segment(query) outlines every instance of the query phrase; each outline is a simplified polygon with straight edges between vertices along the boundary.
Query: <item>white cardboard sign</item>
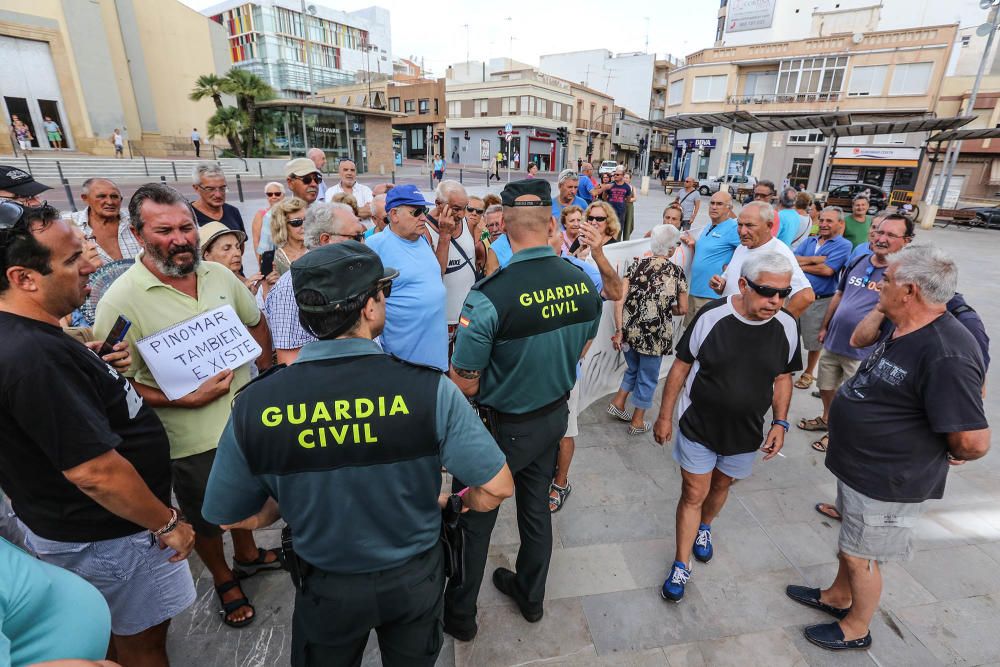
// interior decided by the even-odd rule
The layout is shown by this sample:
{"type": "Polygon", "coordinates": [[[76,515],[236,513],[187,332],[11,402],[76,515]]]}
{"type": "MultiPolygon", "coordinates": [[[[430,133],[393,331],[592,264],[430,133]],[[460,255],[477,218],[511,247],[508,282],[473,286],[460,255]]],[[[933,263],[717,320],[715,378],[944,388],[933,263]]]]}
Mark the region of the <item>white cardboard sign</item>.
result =
{"type": "Polygon", "coordinates": [[[196,390],[205,380],[227,369],[234,370],[259,357],[262,350],[230,305],[226,304],[179,323],[139,340],[137,344],[138,350],[152,373],[159,387],[170,400],[177,400],[196,390]]]}

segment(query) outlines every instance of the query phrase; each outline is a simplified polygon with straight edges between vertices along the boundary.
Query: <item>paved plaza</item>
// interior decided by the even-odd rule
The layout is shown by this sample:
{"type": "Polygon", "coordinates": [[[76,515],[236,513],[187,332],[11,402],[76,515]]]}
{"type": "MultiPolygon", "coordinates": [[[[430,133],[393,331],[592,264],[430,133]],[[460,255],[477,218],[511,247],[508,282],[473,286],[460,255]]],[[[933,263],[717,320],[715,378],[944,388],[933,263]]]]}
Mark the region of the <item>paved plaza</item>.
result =
{"type": "MultiPolygon", "coordinates": [[[[945,499],[931,502],[920,523],[916,556],[911,562],[885,565],[883,602],[872,624],[873,647],[865,652],[835,655],[809,644],[801,634],[805,625],[830,621],[826,615],[794,603],[783,594],[786,584],[828,585],[835,571],[838,524],[815,513],[815,502],[835,499],[834,477],[824,467],[823,456],[810,449],[811,435],[793,427],[783,450],[787,457],[757,463],[754,476],[735,484],[726,507],[714,525],[715,557],[709,565],[696,564],[682,604],[662,601],[658,592],[673,557],[674,513],[681,479],[668,447],[656,446],[651,434],[628,438],[625,425],[604,414],[605,399],[584,412],[570,477],[574,490],[564,510],[554,516],[555,544],[543,620],[535,625],[525,622],[512,602],[495,591],[488,576],[496,566],[512,567],[518,544],[513,499],[501,506],[479,604],[479,636],[470,643],[455,642],[447,635],[438,665],[468,666],[549,665],[615,665],[688,667],[819,665],[855,666],[1000,665],[1000,453],[950,470],[945,499]]],[[[199,597],[194,607],[173,621],[168,645],[174,665],[288,665],[294,592],[285,573],[266,573],[245,581],[244,588],[256,607],[257,620],[249,629],[235,630],[222,625],[210,577],[192,554],[199,597]]],[[[1000,331],[1000,302],[987,291],[1000,282],[1000,266],[991,252],[1000,242],[998,231],[953,229],[918,230],[917,243],[936,243],[960,260],[960,289],[992,332],[1000,331]]],[[[658,221],[667,197],[655,189],[636,202],[638,236],[658,221]]],[[[790,421],[817,415],[822,405],[809,391],[795,390],[790,421]]],[[[992,424],[1000,424],[1000,398],[994,371],[987,397],[987,414],[992,424]]],[[[258,532],[263,546],[278,545],[277,528],[258,532]]],[[[380,664],[374,639],[366,652],[365,665],[380,664]]],[[[245,217],[263,203],[248,200],[243,207],[245,217]]],[[[699,222],[706,222],[707,198],[699,222]]]]}

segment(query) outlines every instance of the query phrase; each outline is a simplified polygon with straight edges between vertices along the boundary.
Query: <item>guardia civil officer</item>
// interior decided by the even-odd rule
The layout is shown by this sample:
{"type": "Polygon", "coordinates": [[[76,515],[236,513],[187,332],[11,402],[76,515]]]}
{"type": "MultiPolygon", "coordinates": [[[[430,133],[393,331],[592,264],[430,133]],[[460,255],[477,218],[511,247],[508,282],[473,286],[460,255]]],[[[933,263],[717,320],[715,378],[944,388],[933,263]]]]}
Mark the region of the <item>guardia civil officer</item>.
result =
{"type": "MultiPolygon", "coordinates": [[[[552,546],[551,516],[548,501],[549,487],[555,467],[558,445],[567,427],[567,397],[577,378],[577,365],[590,340],[596,335],[602,306],[598,290],[584,271],[556,256],[548,242],[552,226],[550,185],[539,178],[508,183],[501,195],[507,234],[514,254],[508,266],[477,283],[468,295],[460,318],[450,376],[468,397],[476,396],[514,475],[520,544],[515,573],[502,567],[493,572],[493,585],[515,600],[526,620],[534,623],[542,618],[544,593],[552,546]]],[[[456,639],[471,640],[477,632],[476,603],[485,568],[490,537],[497,515],[495,511],[463,515],[460,522],[466,533],[466,576],[463,585],[449,585],[446,594],[444,627],[456,639]]],[[[469,483],[455,470],[455,489],[469,483]]]]}
{"type": "Polygon", "coordinates": [[[288,564],[298,582],[293,618],[292,665],[360,665],[370,629],[376,629],[384,665],[433,665],[440,651],[444,580],[440,496],[442,465],[469,483],[462,500],[470,510],[491,511],[513,492],[513,481],[501,451],[458,388],[439,371],[388,357],[373,341],[385,324],[385,302],[398,271],[384,268],[378,256],[362,244],[352,241],[313,249],[291,265],[293,289],[303,325],[320,340],[306,345],[293,365],[258,378],[237,396],[208,484],[203,514],[221,525],[268,525],[282,515],[291,530],[295,555],[288,564]]]}

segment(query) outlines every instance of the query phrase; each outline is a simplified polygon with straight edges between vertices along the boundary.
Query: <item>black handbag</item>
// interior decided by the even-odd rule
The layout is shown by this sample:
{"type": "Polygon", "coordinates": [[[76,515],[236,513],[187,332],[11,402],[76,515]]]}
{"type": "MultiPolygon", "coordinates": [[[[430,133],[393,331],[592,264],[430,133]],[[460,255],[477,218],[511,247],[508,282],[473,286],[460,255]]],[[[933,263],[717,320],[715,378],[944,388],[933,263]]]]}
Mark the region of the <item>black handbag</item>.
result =
{"type": "Polygon", "coordinates": [[[442,510],[442,518],[441,541],[444,549],[445,563],[445,574],[455,586],[460,586],[464,583],[465,575],[465,538],[464,531],[460,525],[459,520],[463,507],[462,498],[456,494],[452,494],[442,510]]]}

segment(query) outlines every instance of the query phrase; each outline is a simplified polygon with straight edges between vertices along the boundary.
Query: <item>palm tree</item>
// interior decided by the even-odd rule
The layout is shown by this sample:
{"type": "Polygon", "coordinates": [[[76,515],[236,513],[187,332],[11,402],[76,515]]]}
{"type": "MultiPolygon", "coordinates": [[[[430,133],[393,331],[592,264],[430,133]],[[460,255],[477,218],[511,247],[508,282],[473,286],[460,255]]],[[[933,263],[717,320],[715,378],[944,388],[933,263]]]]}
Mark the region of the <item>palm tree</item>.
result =
{"type": "Polygon", "coordinates": [[[227,106],[219,109],[209,120],[207,126],[209,139],[224,135],[229,139],[237,156],[241,159],[244,155],[239,143],[233,139],[248,129],[248,118],[246,113],[235,107],[227,106]]]}
{"type": "Polygon", "coordinates": [[[247,70],[234,67],[230,69],[222,80],[222,91],[236,96],[238,108],[246,114],[248,120],[245,144],[248,153],[253,151],[256,145],[257,123],[256,105],[258,101],[273,99],[275,95],[274,89],[261,77],[247,70]]]}
{"type": "Polygon", "coordinates": [[[214,74],[201,75],[197,78],[195,87],[189,95],[189,99],[193,101],[199,101],[207,97],[211,97],[217,109],[223,108],[222,94],[224,91],[224,79],[214,74]]]}

